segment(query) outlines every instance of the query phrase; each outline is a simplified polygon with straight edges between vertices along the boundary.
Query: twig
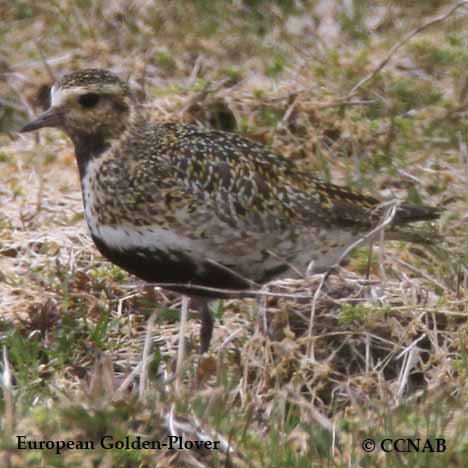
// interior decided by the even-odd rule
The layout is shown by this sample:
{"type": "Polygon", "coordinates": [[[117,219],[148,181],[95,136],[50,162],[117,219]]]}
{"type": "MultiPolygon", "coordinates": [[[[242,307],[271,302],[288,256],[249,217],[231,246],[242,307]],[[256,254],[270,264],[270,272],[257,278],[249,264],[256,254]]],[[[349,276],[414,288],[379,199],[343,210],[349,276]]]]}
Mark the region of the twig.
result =
{"type": "Polygon", "coordinates": [[[278,123],[275,130],[285,127],[297,105],[299,96],[298,94],[293,97],[292,101],[281,119],[278,123]]]}
{"type": "Polygon", "coordinates": [[[144,346],[142,359],[141,364],[141,369],[139,387],[139,397],[140,401],[143,398],[148,374],[149,360],[152,344],[152,332],[154,323],[156,319],[156,315],[157,314],[153,313],[148,321],[146,331],[145,341],[144,346]]]}
{"type": "Polygon", "coordinates": [[[44,188],[44,179],[42,171],[39,169],[37,170],[38,180],[38,190],[36,194],[36,199],[34,205],[34,211],[28,214],[24,214],[21,208],[20,214],[20,218],[23,225],[26,225],[32,221],[38,215],[42,208],[42,203],[44,188]]]}
{"type": "MultiPolygon", "coordinates": [[[[262,333],[267,336],[268,336],[268,327],[267,312],[268,306],[266,298],[266,296],[262,296],[257,298],[257,303],[259,310],[259,316],[261,320],[261,322],[259,319],[259,324],[261,323],[260,330],[264,332],[262,333]]],[[[264,290],[268,291],[268,284],[264,286],[264,290]]]]}
{"type": "Polygon", "coordinates": [[[243,328],[238,328],[227,337],[219,347],[217,350],[218,351],[222,350],[223,349],[238,335],[243,331],[243,328]]]}
{"type": "Polygon", "coordinates": [[[458,3],[450,9],[447,13],[443,14],[411,31],[410,33],[401,40],[394,44],[385,57],[379,63],[376,68],[358,82],[351,90],[345,98],[348,99],[355,95],[356,91],[366,83],[374,79],[379,72],[386,66],[397,51],[416,35],[428,28],[436,24],[444,21],[452,15],[457,10],[461,7],[467,5],[468,1],[465,0],[458,3]]]}
{"type": "Polygon", "coordinates": [[[118,388],[115,393],[115,397],[113,398],[117,399],[120,398],[123,393],[125,392],[132,382],[136,377],[140,371],[142,366],[142,361],[140,361],[134,368],[130,373],[124,380],[118,388]]]}
{"type": "Polygon", "coordinates": [[[378,249],[379,265],[380,274],[382,279],[382,286],[387,280],[384,263],[385,265],[385,247],[384,243],[385,237],[385,231],[386,230],[382,229],[379,234],[379,245],[378,249]]]}
{"type": "Polygon", "coordinates": [[[300,407],[309,412],[311,417],[315,421],[324,429],[329,433],[336,432],[336,427],[332,420],[331,420],[326,416],[319,411],[313,404],[304,400],[300,400],[296,398],[289,398],[288,401],[300,407]]]}
{"type": "MultiPolygon", "coordinates": [[[[147,283],[148,286],[170,289],[184,288],[184,290],[193,291],[194,294],[202,292],[211,293],[228,296],[231,298],[249,298],[257,296],[266,296],[297,299],[309,299],[313,297],[309,294],[298,294],[280,293],[268,292],[262,289],[256,290],[251,290],[245,289],[241,290],[237,289],[227,289],[211,287],[196,284],[178,283],[147,283]]],[[[279,287],[282,285],[274,285],[279,287]]]]}
{"type": "Polygon", "coordinates": [[[195,104],[203,102],[209,94],[214,94],[224,87],[228,79],[223,79],[225,80],[221,80],[215,84],[211,82],[207,82],[204,86],[201,91],[192,96],[185,104],[179,112],[180,116],[184,114],[192,108],[195,104]]]}
{"type": "Polygon", "coordinates": [[[3,363],[2,384],[3,394],[5,405],[5,409],[4,413],[5,417],[4,422],[4,430],[6,434],[12,434],[14,427],[14,407],[12,389],[12,377],[11,370],[8,358],[7,350],[6,346],[3,346],[3,363]]]}
{"type": "Polygon", "coordinates": [[[365,276],[366,280],[369,280],[370,276],[372,263],[373,245],[374,244],[372,240],[369,242],[368,255],[368,260],[366,268],[366,274],[365,276]]]}
{"type": "Polygon", "coordinates": [[[190,300],[188,296],[184,295],[182,297],[181,312],[179,330],[179,338],[177,358],[176,371],[176,381],[175,383],[176,393],[179,393],[181,386],[182,375],[182,371],[185,355],[185,336],[187,325],[188,314],[189,304],[190,300]]]}
{"type": "Polygon", "coordinates": [[[102,386],[103,390],[112,398],[114,394],[114,380],[113,365],[112,361],[110,357],[107,353],[102,353],[99,359],[99,366],[98,370],[101,374],[102,386]]]}
{"type": "Polygon", "coordinates": [[[322,104],[318,104],[315,108],[319,110],[336,107],[347,106],[362,106],[374,104],[378,100],[374,99],[364,100],[359,100],[349,101],[349,97],[345,97],[328,103],[322,104]]]}
{"type": "Polygon", "coordinates": [[[242,281],[243,281],[251,286],[249,287],[259,287],[259,284],[243,275],[230,268],[225,265],[222,264],[215,260],[208,258],[206,261],[211,264],[225,271],[230,274],[235,276],[242,281]]]}
{"type": "Polygon", "coordinates": [[[192,68],[192,70],[189,77],[187,81],[187,87],[190,88],[193,86],[196,80],[198,75],[201,68],[203,57],[202,55],[198,55],[196,59],[192,68]]]}
{"type": "Polygon", "coordinates": [[[401,265],[416,273],[420,274],[419,275],[438,287],[445,291],[447,287],[426,273],[419,269],[396,257],[392,257],[392,260],[401,265]]]}
{"type": "Polygon", "coordinates": [[[29,118],[32,118],[34,115],[34,110],[27,100],[24,97],[21,92],[18,91],[9,81],[10,80],[6,80],[5,83],[8,88],[18,97],[22,105],[23,105],[27,112],[29,118]]]}
{"type": "Polygon", "coordinates": [[[401,398],[407,385],[408,381],[409,374],[417,360],[418,355],[416,345],[417,343],[426,337],[426,334],[423,334],[400,353],[396,358],[397,360],[403,356],[405,357],[403,365],[400,373],[399,380],[399,384],[397,394],[397,401],[401,398]]]}
{"type": "Polygon", "coordinates": [[[145,100],[147,96],[145,84],[146,84],[146,77],[148,61],[147,53],[145,53],[143,57],[143,66],[141,74],[139,77],[138,82],[139,85],[142,98],[145,100]]]}
{"type": "Polygon", "coordinates": [[[427,125],[428,128],[433,128],[437,126],[445,120],[454,118],[457,114],[466,111],[468,107],[468,102],[463,102],[462,104],[454,108],[447,110],[442,116],[436,117],[430,121],[427,125]]]}
{"type": "Polygon", "coordinates": [[[467,188],[468,186],[468,150],[467,145],[462,135],[461,131],[458,132],[459,152],[461,166],[464,168],[466,184],[467,188]]]}
{"type": "Polygon", "coordinates": [[[304,278],[305,276],[298,268],[286,259],[280,256],[274,252],[268,249],[265,252],[284,263],[284,264],[288,266],[288,268],[295,272],[298,276],[304,278]]]}
{"type": "Polygon", "coordinates": [[[315,319],[316,305],[320,294],[326,280],[328,276],[327,274],[322,274],[320,283],[314,294],[311,307],[311,311],[308,329],[308,334],[309,342],[307,348],[307,355],[310,359],[314,358],[313,353],[314,355],[314,348],[313,344],[312,335],[313,327],[315,319]]]}
{"type": "Polygon", "coordinates": [[[376,209],[384,207],[386,205],[391,205],[385,216],[384,220],[379,225],[351,244],[347,247],[336,262],[328,269],[326,273],[326,278],[330,275],[332,271],[336,269],[347,256],[353,250],[367,241],[373,238],[379,233],[383,231],[386,227],[392,223],[397,211],[398,207],[401,202],[397,200],[393,200],[386,203],[382,203],[377,206],[376,209]]]}
{"type": "Polygon", "coordinates": [[[38,40],[35,40],[34,43],[39,53],[41,60],[48,75],[51,81],[54,82],[56,81],[56,77],[48,62],[41,45],[40,44],[38,40]]]}

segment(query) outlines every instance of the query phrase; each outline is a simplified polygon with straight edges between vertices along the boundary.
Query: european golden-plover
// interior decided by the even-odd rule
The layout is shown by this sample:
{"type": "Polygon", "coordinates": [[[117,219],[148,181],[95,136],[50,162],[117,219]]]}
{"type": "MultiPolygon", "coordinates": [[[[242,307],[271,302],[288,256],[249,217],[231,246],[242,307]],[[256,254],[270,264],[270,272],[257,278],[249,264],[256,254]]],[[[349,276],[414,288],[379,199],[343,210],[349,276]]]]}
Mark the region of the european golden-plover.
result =
{"type": "MultiPolygon", "coordinates": [[[[80,176],[86,221],[95,244],[104,257],[127,271],[148,282],[167,285],[168,289],[202,298],[230,296],[230,292],[246,291],[278,277],[305,271],[311,263],[315,272],[324,271],[337,262],[350,245],[380,223],[384,212],[380,200],[351,189],[324,182],[312,174],[302,171],[291,161],[248,139],[237,135],[180,123],[164,123],[152,121],[143,107],[137,102],[127,84],[108,70],[84,69],[64,76],[51,87],[51,104],[49,110],[22,128],[23,133],[48,126],[62,129],[73,141],[80,176]]],[[[419,241],[419,236],[400,226],[415,221],[436,219],[440,213],[436,208],[402,203],[398,207],[387,230],[389,238],[419,241]]],[[[206,352],[211,338],[213,323],[207,307],[202,311],[201,350],[206,352]]]]}

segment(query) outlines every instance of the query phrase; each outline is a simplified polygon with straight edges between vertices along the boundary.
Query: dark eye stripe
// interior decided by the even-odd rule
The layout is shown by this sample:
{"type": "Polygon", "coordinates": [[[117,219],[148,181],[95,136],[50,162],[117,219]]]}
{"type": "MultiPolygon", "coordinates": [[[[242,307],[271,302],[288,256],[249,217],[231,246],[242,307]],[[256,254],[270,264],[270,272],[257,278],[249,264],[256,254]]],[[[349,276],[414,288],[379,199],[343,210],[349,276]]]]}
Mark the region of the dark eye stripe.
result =
{"type": "Polygon", "coordinates": [[[85,108],[91,108],[95,106],[99,101],[100,97],[98,94],[94,93],[88,93],[81,95],[78,97],[78,101],[81,106],[85,108]]]}

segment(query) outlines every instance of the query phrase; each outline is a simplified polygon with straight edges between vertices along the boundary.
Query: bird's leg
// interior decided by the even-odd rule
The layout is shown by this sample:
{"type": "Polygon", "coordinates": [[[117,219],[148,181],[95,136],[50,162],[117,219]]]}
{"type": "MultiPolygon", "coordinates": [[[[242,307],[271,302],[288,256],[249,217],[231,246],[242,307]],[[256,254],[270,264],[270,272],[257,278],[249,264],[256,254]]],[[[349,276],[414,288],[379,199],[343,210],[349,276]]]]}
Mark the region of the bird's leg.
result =
{"type": "Polygon", "coordinates": [[[203,300],[200,310],[201,319],[200,338],[200,355],[208,351],[212,336],[213,332],[214,321],[210,310],[208,305],[208,301],[203,300]]]}
{"type": "Polygon", "coordinates": [[[214,321],[209,308],[209,300],[203,297],[197,296],[191,296],[192,305],[195,306],[200,315],[201,320],[200,337],[200,355],[208,351],[212,336],[213,332],[214,321]]]}

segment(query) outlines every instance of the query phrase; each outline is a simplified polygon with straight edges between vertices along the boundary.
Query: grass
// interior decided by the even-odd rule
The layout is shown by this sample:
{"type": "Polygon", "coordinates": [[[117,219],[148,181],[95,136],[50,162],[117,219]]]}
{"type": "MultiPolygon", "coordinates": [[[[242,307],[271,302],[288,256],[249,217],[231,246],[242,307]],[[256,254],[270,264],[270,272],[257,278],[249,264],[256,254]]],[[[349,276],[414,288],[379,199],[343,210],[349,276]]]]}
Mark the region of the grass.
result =
{"type": "Polygon", "coordinates": [[[466,399],[468,368],[468,238],[467,233],[468,167],[466,101],[467,6],[423,31],[404,44],[381,70],[351,93],[358,82],[372,71],[402,37],[456,4],[449,1],[388,2],[229,2],[213,1],[118,4],[109,0],[38,4],[14,0],[4,8],[0,34],[0,340],[3,350],[0,452],[2,466],[99,467],[170,466],[265,466],[269,467],[350,466],[465,466],[468,462],[466,399]],[[217,321],[211,353],[198,356],[198,319],[193,313],[187,332],[188,353],[180,388],[174,383],[180,304],[179,296],[146,286],[99,257],[84,226],[80,188],[71,144],[60,132],[44,131],[34,137],[16,134],[20,125],[47,105],[44,91],[59,74],[88,65],[113,69],[148,99],[155,120],[178,119],[235,131],[260,142],[325,178],[376,194],[441,206],[445,211],[434,227],[444,239],[431,248],[396,242],[374,247],[370,261],[368,248],[357,249],[314,299],[321,277],[274,282],[259,300],[231,300],[212,304],[217,321]],[[122,439],[164,440],[175,433],[189,439],[219,440],[222,450],[120,450],[100,447],[103,434],[122,439]],[[95,450],[18,450],[17,435],[27,435],[30,440],[92,440],[95,450]],[[378,446],[384,439],[420,439],[420,451],[384,451],[378,446]],[[427,446],[438,439],[445,439],[445,452],[430,452],[427,446]],[[366,437],[376,441],[378,449],[367,454],[361,446],[366,437]],[[150,335],[146,324],[154,312],[157,316],[150,335]],[[151,351],[142,359],[144,346],[151,351]]]}

